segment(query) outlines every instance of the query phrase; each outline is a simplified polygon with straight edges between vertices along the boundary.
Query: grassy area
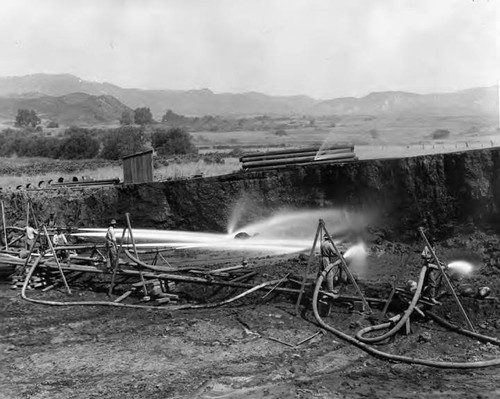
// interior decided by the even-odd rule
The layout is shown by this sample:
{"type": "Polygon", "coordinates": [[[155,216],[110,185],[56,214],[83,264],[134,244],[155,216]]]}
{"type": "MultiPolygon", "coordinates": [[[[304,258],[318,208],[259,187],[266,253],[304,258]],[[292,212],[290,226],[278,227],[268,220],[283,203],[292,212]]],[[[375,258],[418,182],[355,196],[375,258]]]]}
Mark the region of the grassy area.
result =
{"type": "MultiPolygon", "coordinates": [[[[36,188],[41,181],[47,184],[49,180],[56,182],[60,178],[70,182],[75,176],[80,180],[100,180],[118,178],[123,181],[123,170],[121,164],[107,165],[88,167],[84,167],[93,161],[82,162],[82,169],[70,172],[64,172],[64,166],[69,168],[75,166],[75,161],[60,161],[20,158],[0,158],[0,167],[4,172],[0,176],[0,186],[4,189],[15,189],[20,185],[25,188],[28,184],[36,188]],[[61,168],[53,168],[55,164],[61,168]],[[6,169],[11,173],[5,173],[6,169]]],[[[201,160],[194,162],[171,162],[166,166],[162,165],[154,169],[154,177],[155,181],[189,178],[198,175],[205,177],[228,174],[240,170],[240,164],[238,158],[225,158],[222,163],[214,163],[201,160]]]]}
{"type": "MultiPolygon", "coordinates": [[[[188,178],[199,175],[206,177],[227,174],[240,170],[241,166],[237,158],[228,156],[231,151],[253,152],[284,148],[299,148],[344,143],[351,143],[355,145],[355,153],[360,159],[393,158],[485,148],[500,146],[500,131],[497,117],[471,116],[450,117],[430,116],[425,118],[408,116],[390,117],[360,116],[344,116],[336,119],[334,124],[331,119],[315,119],[310,126],[302,126],[286,129],[278,134],[276,130],[218,132],[208,131],[191,133],[200,154],[217,153],[224,157],[219,163],[208,157],[199,160],[169,161],[167,166],[158,164],[154,171],[155,181],[188,178]],[[434,139],[432,135],[437,129],[449,130],[449,135],[440,139],[434,139]]],[[[114,162],[101,160],[66,161],[60,160],[16,158],[2,158],[0,162],[0,188],[15,188],[20,185],[25,187],[28,183],[36,187],[40,181],[56,180],[61,177],[65,180],[72,180],[74,176],[94,180],[118,178],[123,179],[121,161],[114,162]]]]}
{"type": "Polygon", "coordinates": [[[154,177],[155,181],[185,178],[196,176],[208,177],[227,174],[235,172],[241,168],[240,163],[238,158],[224,158],[224,163],[207,163],[203,160],[195,162],[172,163],[167,166],[163,166],[154,170],[154,177]]]}
{"type": "Polygon", "coordinates": [[[481,140],[493,136],[500,142],[500,134],[498,118],[483,116],[476,116],[444,117],[434,116],[425,118],[406,116],[393,117],[355,116],[342,117],[333,127],[329,120],[316,120],[313,126],[290,129],[285,129],[286,135],[279,135],[274,131],[195,132],[191,133],[198,147],[206,149],[216,149],[221,146],[228,147],[240,147],[246,150],[259,147],[293,147],[318,146],[324,143],[351,143],[357,145],[398,145],[402,146],[420,144],[430,145],[439,144],[432,137],[433,132],[439,129],[448,130],[451,135],[443,142],[453,144],[481,140]]]}

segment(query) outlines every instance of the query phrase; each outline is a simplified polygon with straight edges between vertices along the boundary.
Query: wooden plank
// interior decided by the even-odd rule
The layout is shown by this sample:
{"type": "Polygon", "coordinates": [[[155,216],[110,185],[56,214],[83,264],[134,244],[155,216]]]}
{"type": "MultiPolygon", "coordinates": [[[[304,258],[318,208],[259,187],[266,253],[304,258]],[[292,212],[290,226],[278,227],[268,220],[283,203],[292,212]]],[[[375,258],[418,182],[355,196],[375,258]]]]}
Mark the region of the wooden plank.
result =
{"type": "Polygon", "coordinates": [[[150,280],[146,280],[144,283],[141,281],[138,282],[131,285],[135,288],[142,287],[145,283],[147,285],[160,286],[160,281],[157,279],[154,279],[150,280]]]}
{"type": "Polygon", "coordinates": [[[132,291],[133,290],[130,290],[126,292],[116,299],[114,301],[115,303],[119,303],[120,302],[126,298],[131,295],[132,291]]]}
{"type": "Polygon", "coordinates": [[[179,296],[177,294],[163,293],[159,295],[161,296],[160,297],[164,298],[168,298],[178,300],[179,298],[179,296]]]}

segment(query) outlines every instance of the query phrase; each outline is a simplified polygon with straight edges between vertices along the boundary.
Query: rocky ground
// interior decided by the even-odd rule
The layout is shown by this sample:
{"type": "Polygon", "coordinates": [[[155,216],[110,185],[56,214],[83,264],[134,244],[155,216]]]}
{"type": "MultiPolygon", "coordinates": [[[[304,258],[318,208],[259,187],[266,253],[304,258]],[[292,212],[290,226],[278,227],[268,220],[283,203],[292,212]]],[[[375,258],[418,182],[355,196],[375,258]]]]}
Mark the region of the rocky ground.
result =
{"type": "MultiPolygon", "coordinates": [[[[500,374],[497,368],[469,370],[443,370],[379,360],[325,332],[317,324],[306,299],[301,315],[295,315],[295,297],[273,294],[263,299],[260,293],[229,306],[211,309],[175,311],[123,309],[92,306],[53,307],[29,303],[20,299],[19,292],[4,284],[0,288],[0,357],[0,398],[290,398],[494,398],[500,396],[500,374]],[[297,344],[314,335],[308,342],[297,344]]],[[[429,320],[413,319],[411,335],[400,334],[377,348],[392,353],[437,360],[474,361],[500,357],[500,348],[448,331],[429,320]]],[[[387,297],[392,275],[400,282],[418,275],[418,256],[412,255],[404,268],[405,253],[416,253],[407,246],[385,243],[371,246],[367,269],[357,271],[367,296],[387,297]]],[[[481,265],[467,282],[474,286],[489,284],[493,289],[492,296],[498,295],[498,269],[494,263],[493,236],[458,237],[456,242],[443,242],[438,245],[438,252],[445,260],[467,255],[481,265]]],[[[463,302],[478,332],[500,338],[499,300],[480,301],[464,297],[463,302]]],[[[249,263],[259,265],[262,278],[273,278],[291,271],[300,276],[307,262],[307,256],[249,259],[249,263]]],[[[346,305],[336,304],[325,321],[351,335],[370,321],[346,305]]],[[[463,325],[450,297],[445,297],[436,312],[463,325]]],[[[106,299],[105,294],[75,286],[70,300],[87,300],[106,299]]],[[[34,290],[28,291],[28,296],[56,300],[69,300],[63,289],[44,293],[34,290]]]]}

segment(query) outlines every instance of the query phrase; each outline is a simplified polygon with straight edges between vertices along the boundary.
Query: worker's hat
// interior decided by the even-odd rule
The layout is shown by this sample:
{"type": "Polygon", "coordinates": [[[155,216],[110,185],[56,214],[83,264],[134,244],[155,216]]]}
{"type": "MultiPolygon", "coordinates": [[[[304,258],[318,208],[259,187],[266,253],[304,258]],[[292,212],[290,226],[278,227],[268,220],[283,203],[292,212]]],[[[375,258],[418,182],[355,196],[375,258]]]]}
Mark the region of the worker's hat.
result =
{"type": "Polygon", "coordinates": [[[115,219],[111,219],[110,224],[111,225],[116,224],[117,223],[115,219]]]}

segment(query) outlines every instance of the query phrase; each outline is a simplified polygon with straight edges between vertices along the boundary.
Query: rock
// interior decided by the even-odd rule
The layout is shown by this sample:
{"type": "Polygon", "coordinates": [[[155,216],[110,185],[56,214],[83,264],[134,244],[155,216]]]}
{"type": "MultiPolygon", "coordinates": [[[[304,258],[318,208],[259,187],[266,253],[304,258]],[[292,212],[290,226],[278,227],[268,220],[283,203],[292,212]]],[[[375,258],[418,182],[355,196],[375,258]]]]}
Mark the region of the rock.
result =
{"type": "Polygon", "coordinates": [[[422,343],[426,343],[431,341],[432,337],[430,333],[428,332],[424,332],[420,334],[417,341],[422,343]]]}
{"type": "Polygon", "coordinates": [[[309,259],[309,255],[303,254],[305,253],[300,253],[298,257],[299,260],[302,261],[307,261],[309,259]]]}

